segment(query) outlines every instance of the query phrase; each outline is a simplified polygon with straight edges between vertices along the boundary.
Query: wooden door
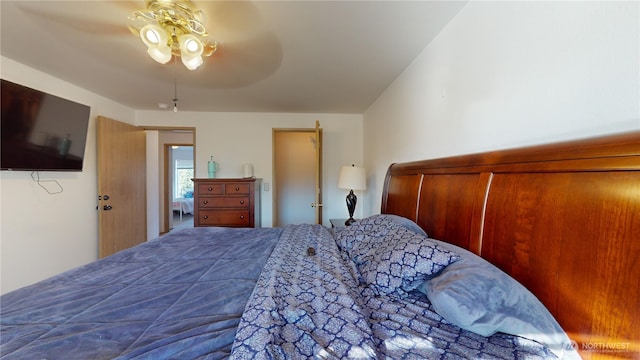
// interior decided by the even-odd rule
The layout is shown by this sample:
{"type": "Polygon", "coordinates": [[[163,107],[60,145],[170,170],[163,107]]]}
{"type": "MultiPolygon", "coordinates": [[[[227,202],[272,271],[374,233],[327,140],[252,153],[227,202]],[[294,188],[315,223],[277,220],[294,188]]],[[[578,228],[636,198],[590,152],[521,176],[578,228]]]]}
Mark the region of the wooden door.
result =
{"type": "Polygon", "coordinates": [[[321,190],[321,154],[322,130],[318,124],[316,129],[274,129],[273,135],[274,153],[273,222],[275,226],[284,226],[290,224],[313,223],[321,223],[322,219],[321,190]]]}
{"type": "Polygon", "coordinates": [[[99,116],[97,120],[98,197],[99,231],[99,258],[104,257],[146,241],[146,135],[143,129],[124,123],[99,116]]]}

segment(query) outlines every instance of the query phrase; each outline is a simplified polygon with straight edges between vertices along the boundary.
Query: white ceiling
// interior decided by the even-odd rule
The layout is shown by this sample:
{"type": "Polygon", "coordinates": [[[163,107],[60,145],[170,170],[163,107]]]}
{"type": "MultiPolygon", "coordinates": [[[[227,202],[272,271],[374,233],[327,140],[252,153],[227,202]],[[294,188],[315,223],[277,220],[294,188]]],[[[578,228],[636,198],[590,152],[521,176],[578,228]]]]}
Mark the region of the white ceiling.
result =
{"type": "Polygon", "coordinates": [[[218,42],[219,50],[195,71],[188,71],[180,62],[163,65],[157,63],[148,56],[144,44],[127,29],[128,13],[146,6],[142,1],[10,1],[0,0],[1,55],[57,77],[135,109],[155,110],[159,103],[172,104],[176,76],[179,110],[199,111],[238,112],[362,113],[425,47],[463,6],[466,2],[451,1],[194,1],[204,12],[210,38],[218,42]]]}

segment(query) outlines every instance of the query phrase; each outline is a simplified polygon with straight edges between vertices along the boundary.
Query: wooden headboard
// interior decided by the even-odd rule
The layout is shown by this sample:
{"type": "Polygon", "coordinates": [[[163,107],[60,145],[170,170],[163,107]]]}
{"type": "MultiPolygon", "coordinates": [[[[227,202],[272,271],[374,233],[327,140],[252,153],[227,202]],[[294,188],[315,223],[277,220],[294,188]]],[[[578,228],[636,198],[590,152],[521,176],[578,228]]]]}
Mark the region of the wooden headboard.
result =
{"type": "Polygon", "coordinates": [[[597,138],[432,160],[393,164],[389,168],[385,179],[381,213],[397,214],[414,220],[433,238],[449,242],[470,250],[486,259],[522,283],[544,303],[574,341],[583,358],[640,358],[640,131],[597,138]]]}

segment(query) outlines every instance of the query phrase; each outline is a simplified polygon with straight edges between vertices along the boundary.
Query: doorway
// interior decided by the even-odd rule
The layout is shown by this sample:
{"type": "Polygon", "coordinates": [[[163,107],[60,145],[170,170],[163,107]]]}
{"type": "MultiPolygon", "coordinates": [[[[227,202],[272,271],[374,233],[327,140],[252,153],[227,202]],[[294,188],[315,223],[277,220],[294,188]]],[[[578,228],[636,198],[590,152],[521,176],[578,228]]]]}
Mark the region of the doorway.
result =
{"type": "Polygon", "coordinates": [[[176,230],[186,228],[193,227],[194,204],[193,199],[194,184],[192,180],[195,174],[194,161],[194,148],[192,145],[170,144],[165,144],[165,169],[167,204],[172,204],[168,210],[167,219],[169,226],[169,230],[176,230]]]}
{"type": "Polygon", "coordinates": [[[279,227],[291,224],[314,223],[322,223],[321,180],[322,158],[321,154],[322,132],[317,126],[316,129],[273,129],[273,162],[274,166],[273,179],[274,185],[273,194],[274,198],[273,205],[274,226],[279,227]]]}
{"type": "Polygon", "coordinates": [[[194,175],[196,173],[197,165],[194,161],[197,147],[195,141],[195,128],[175,128],[157,127],[149,130],[156,130],[158,135],[158,146],[157,169],[158,179],[156,191],[158,200],[157,207],[157,213],[159,235],[163,235],[171,230],[173,226],[174,203],[174,199],[178,198],[183,198],[188,190],[178,190],[174,189],[175,167],[175,162],[172,158],[181,159],[186,158],[191,160],[194,175]],[[184,156],[174,156],[173,151],[173,147],[184,147],[189,154],[184,156]]]}

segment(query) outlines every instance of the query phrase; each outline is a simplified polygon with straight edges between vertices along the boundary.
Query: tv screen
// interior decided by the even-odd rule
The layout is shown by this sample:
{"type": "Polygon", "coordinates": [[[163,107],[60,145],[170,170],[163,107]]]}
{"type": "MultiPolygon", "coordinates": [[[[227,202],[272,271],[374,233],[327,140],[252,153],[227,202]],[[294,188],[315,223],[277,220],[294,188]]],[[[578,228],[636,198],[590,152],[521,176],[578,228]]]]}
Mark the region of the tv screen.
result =
{"type": "Polygon", "coordinates": [[[5,170],[78,171],[82,171],[83,162],[90,112],[90,107],[1,79],[1,116],[0,121],[1,151],[0,156],[1,160],[0,169],[5,170]]]}

